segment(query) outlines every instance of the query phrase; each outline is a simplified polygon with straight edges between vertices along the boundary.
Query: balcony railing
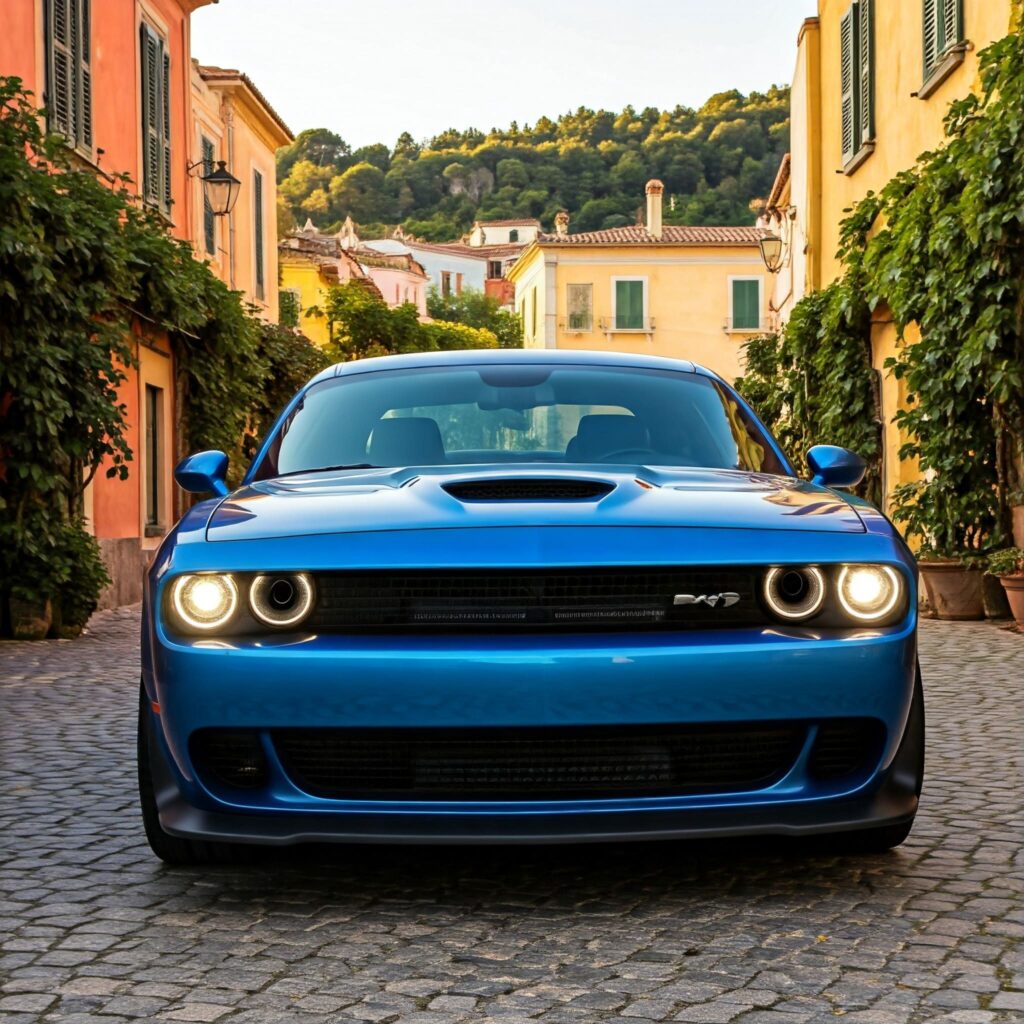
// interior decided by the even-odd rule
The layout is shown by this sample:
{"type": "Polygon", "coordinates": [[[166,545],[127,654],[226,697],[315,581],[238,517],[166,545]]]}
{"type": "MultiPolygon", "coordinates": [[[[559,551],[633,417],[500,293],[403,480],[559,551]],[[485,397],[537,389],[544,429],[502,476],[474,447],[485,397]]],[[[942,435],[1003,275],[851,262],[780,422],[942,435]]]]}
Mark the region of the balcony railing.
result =
{"type": "Polygon", "coordinates": [[[723,331],[726,333],[747,333],[754,334],[764,332],[769,329],[769,324],[764,318],[760,318],[753,326],[749,320],[740,320],[738,324],[736,318],[726,318],[723,325],[723,331]]]}

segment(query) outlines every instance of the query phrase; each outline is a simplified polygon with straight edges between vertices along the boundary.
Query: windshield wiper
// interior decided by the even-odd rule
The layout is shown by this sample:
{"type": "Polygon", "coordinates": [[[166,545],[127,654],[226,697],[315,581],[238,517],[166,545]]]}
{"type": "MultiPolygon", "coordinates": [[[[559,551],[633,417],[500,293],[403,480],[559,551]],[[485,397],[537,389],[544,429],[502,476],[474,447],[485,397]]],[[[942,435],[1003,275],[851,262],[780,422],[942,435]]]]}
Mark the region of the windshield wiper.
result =
{"type": "Polygon", "coordinates": [[[343,464],[319,467],[290,471],[286,473],[280,473],[276,476],[280,478],[297,475],[323,472],[365,469],[379,469],[386,468],[368,463],[361,463],[359,464],[343,464]]]}

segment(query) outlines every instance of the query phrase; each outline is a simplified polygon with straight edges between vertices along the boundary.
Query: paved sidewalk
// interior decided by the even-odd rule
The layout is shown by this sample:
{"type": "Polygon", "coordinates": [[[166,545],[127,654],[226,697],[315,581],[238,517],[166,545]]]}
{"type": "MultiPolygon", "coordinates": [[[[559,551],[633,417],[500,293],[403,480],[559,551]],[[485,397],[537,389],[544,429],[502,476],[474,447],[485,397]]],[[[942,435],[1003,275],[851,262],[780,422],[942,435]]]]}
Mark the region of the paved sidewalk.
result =
{"type": "Polygon", "coordinates": [[[245,869],[168,870],[152,857],[142,838],[134,790],[134,733],[138,678],[137,611],[98,615],[90,634],[78,640],[0,646],[0,1021],[77,1021],[376,1022],[403,1024],[642,1021],[774,1024],[845,1021],[872,1024],[1011,1022],[1024,1019],[1024,638],[983,624],[923,623],[921,652],[929,717],[929,758],[922,812],[909,842],[889,855],[855,858],[813,857],[749,842],[731,846],[633,845],[610,847],[291,852],[245,869]]]}

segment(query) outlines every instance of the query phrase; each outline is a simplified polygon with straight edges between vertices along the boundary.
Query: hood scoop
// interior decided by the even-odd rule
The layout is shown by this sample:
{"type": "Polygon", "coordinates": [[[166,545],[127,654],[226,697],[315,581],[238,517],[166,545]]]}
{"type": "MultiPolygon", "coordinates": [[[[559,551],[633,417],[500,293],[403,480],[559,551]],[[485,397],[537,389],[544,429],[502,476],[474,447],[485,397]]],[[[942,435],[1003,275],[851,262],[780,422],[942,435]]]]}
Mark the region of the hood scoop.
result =
{"type": "Polygon", "coordinates": [[[464,481],[443,485],[443,490],[460,501],[498,502],[545,501],[561,502],[568,501],[591,501],[603,497],[612,491],[615,485],[607,482],[575,479],[530,477],[532,478],[505,478],[464,481]]]}

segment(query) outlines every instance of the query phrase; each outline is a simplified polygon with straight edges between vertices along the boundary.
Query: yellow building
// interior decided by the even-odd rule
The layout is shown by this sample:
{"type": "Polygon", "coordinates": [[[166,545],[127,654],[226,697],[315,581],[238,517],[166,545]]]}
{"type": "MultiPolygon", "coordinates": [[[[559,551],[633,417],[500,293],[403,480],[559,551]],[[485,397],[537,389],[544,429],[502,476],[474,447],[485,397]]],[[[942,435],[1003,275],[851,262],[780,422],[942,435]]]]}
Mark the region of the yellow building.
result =
{"type": "Polygon", "coordinates": [[[765,328],[767,276],[757,243],[763,232],[753,227],[693,227],[662,224],[662,182],[652,181],[647,184],[647,215],[645,224],[570,235],[567,214],[558,214],[555,234],[539,234],[507,274],[516,289],[515,307],[523,319],[525,347],[624,351],[688,359],[706,366],[730,381],[742,372],[742,344],[765,328]]]}
{"type": "MultiPolygon", "coordinates": [[[[784,239],[783,266],[772,282],[770,316],[784,322],[796,301],[808,291],[824,288],[843,273],[837,258],[840,226],[847,210],[871,191],[878,191],[898,173],[912,167],[919,155],[942,144],[943,121],[951,102],[979,89],[978,52],[1012,29],[1012,0],[818,0],[818,16],[806,20],[799,31],[791,103],[791,154],[781,169],[767,207],[772,229],[784,239]]],[[[897,334],[886,307],[875,310],[871,341],[873,364],[879,373],[882,413],[885,424],[883,479],[885,493],[917,472],[913,465],[899,463],[901,437],[891,420],[905,399],[901,383],[884,371],[884,361],[896,351],[897,334]]]]}
{"type": "Polygon", "coordinates": [[[191,88],[194,131],[192,158],[195,197],[192,206],[196,223],[192,227],[191,237],[196,240],[197,256],[207,260],[216,274],[232,288],[240,291],[266,321],[278,322],[278,290],[275,150],[293,141],[292,133],[248,77],[240,71],[201,65],[193,60],[191,88]],[[226,167],[241,183],[238,199],[232,212],[225,217],[217,217],[203,199],[200,175],[220,161],[225,161],[226,167]]]}
{"type": "Polygon", "coordinates": [[[378,298],[383,299],[380,292],[358,260],[344,249],[337,235],[321,235],[308,220],[306,227],[280,241],[278,251],[278,261],[282,292],[290,292],[294,298],[299,328],[314,344],[323,347],[332,341],[330,325],[326,317],[325,310],[331,287],[357,280],[378,298]]]}

